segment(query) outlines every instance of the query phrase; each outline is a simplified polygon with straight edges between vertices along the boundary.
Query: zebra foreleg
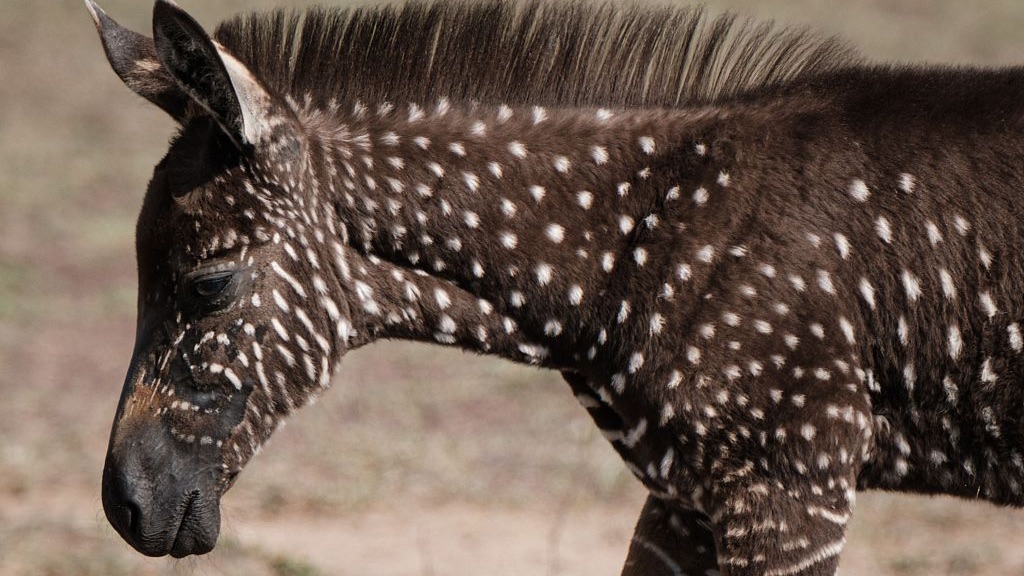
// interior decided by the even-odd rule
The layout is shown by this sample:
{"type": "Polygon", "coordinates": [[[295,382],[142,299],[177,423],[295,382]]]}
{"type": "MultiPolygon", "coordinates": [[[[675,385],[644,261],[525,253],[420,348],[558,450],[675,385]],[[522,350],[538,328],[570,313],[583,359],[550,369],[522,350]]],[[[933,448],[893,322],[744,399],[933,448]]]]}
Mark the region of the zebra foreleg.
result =
{"type": "Polygon", "coordinates": [[[621,576],[710,576],[718,574],[718,563],[713,535],[707,517],[695,511],[674,509],[653,496],[648,497],[637,524],[623,571],[621,576]]]}
{"type": "Polygon", "coordinates": [[[834,576],[838,567],[839,555],[845,544],[846,527],[853,505],[854,491],[827,482],[786,486],[777,481],[746,482],[727,488],[717,498],[716,507],[710,513],[721,576],[834,576]]]}

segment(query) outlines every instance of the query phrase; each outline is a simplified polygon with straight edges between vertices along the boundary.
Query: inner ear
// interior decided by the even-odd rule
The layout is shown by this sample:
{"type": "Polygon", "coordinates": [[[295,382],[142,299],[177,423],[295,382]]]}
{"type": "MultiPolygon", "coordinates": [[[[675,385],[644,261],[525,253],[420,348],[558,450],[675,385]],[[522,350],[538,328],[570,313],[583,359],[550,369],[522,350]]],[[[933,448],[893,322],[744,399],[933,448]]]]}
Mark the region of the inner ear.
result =
{"type": "Polygon", "coordinates": [[[154,38],[157,55],[163,67],[190,97],[206,110],[228,135],[238,144],[246,144],[245,128],[241,104],[228,73],[215,45],[200,25],[188,14],[167,0],[157,0],[153,15],[154,38]]]}

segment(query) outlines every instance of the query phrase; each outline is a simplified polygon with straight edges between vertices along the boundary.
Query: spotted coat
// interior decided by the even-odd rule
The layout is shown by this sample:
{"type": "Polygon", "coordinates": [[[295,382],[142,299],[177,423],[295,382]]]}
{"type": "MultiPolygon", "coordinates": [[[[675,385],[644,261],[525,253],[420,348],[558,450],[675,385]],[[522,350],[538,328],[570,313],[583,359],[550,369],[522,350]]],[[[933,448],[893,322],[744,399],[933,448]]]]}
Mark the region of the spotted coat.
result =
{"type": "MultiPolygon", "coordinates": [[[[650,91],[620,94],[580,80],[568,97],[507,88],[502,100],[483,81],[474,93],[375,95],[377,68],[333,92],[313,89],[307,56],[285,71],[277,48],[253,46],[253,39],[297,32],[283,17],[240,21],[221,29],[212,41],[185,12],[161,0],[155,9],[155,42],[127,31],[89,2],[113,67],[129,86],[170,113],[183,127],[150,185],[139,222],[140,313],[138,342],[111,440],[103,486],[107,515],[125,538],[145,553],[181,555],[209,550],[216,538],[218,498],[284,418],[328,387],[344,352],[386,337],[429,341],[562,371],[574,395],[651,494],[637,527],[624,574],[828,575],[835,571],[858,488],[953,494],[1020,506],[1022,485],[1022,288],[1019,155],[1021,72],[870,68],[847,59],[792,63],[794,72],[701,94],[707,79],[678,79],[695,90],[680,101],[650,91]],[[207,480],[152,513],[138,502],[165,498],[153,482],[137,487],[146,473],[194,468],[207,480]],[[139,454],[139,445],[170,448],[139,454]]],[[[477,16],[515,29],[512,9],[440,5],[365,16],[405,25],[435,9],[455,31],[477,16]]],[[[592,33],[608,13],[554,12],[570,25],[592,33]]],[[[518,24],[559,21],[534,12],[518,24]]]]}

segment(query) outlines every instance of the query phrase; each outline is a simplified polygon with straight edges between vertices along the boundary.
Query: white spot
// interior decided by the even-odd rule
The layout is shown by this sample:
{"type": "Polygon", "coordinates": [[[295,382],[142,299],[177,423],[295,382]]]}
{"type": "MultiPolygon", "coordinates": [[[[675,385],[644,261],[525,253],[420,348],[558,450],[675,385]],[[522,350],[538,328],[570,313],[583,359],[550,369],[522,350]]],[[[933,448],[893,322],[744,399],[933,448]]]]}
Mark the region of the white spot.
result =
{"type": "Polygon", "coordinates": [[[552,337],[560,335],[563,329],[562,324],[556,320],[549,320],[545,325],[544,329],[545,335],[552,337]]]}
{"type": "Polygon", "coordinates": [[[609,110],[601,108],[597,110],[595,114],[596,118],[600,121],[605,122],[611,119],[614,114],[609,110]]]}
{"type": "Polygon", "coordinates": [[[994,383],[997,381],[998,377],[992,369],[991,364],[991,358],[986,358],[983,363],[981,374],[981,378],[982,382],[989,383],[994,383]]]}
{"type": "Polygon", "coordinates": [[[687,347],[687,359],[690,363],[695,365],[699,364],[701,357],[701,353],[699,349],[692,345],[687,347]]]}
{"type": "Polygon", "coordinates": [[[886,217],[880,216],[876,221],[875,226],[876,232],[880,239],[887,243],[887,244],[892,242],[892,231],[890,222],[886,217]]]}
{"type": "Polygon", "coordinates": [[[655,154],[655,142],[653,138],[648,136],[643,136],[638,139],[638,143],[641,149],[645,154],[650,155],[655,154]]]}
{"type": "Polygon", "coordinates": [[[511,218],[515,216],[517,212],[517,209],[514,203],[510,200],[506,198],[502,198],[500,204],[500,208],[502,212],[507,218],[511,218]]]}
{"type": "Polygon", "coordinates": [[[547,119],[547,112],[545,108],[538,106],[534,106],[532,110],[532,118],[533,124],[539,124],[547,119]]]}
{"type": "Polygon", "coordinates": [[[636,248],[633,253],[634,259],[637,265],[640,267],[644,266],[647,261],[648,255],[647,250],[643,248],[636,248]]]}
{"type": "Polygon", "coordinates": [[[788,279],[793,287],[799,292],[803,292],[806,288],[806,283],[803,278],[797,275],[789,275],[788,279]]]}
{"type": "Polygon", "coordinates": [[[643,366],[645,360],[643,355],[639,352],[634,352],[630,358],[628,368],[629,373],[634,374],[643,366]]]}
{"type": "Polygon", "coordinates": [[[907,346],[909,342],[909,328],[905,316],[899,316],[897,323],[897,329],[898,335],[903,346],[907,346]]]}
{"type": "Polygon", "coordinates": [[[835,289],[830,275],[827,271],[818,269],[817,278],[819,287],[825,292],[831,294],[835,294],[835,289]]]}
{"type": "Polygon", "coordinates": [[[956,299],[957,292],[951,275],[947,269],[943,268],[939,270],[940,279],[943,292],[946,298],[951,301],[956,299]]]}
{"type": "Polygon", "coordinates": [[[960,330],[958,326],[953,325],[949,327],[948,334],[948,349],[950,357],[955,360],[959,358],[961,352],[963,347],[963,342],[960,330]]]}
{"type": "Polygon", "coordinates": [[[835,233],[834,238],[837,249],[840,255],[844,260],[849,258],[850,253],[850,244],[848,238],[844,235],[840,233],[835,233]]]}
{"type": "Polygon", "coordinates": [[[464,145],[460,142],[452,142],[448,147],[451,153],[457,156],[462,157],[466,157],[466,151],[464,145]]]}
{"type": "Polygon", "coordinates": [[[595,145],[591,147],[591,155],[595,163],[595,164],[602,165],[608,161],[609,157],[607,150],[604,146],[595,145]]]}
{"type": "Polygon", "coordinates": [[[565,156],[556,156],[553,162],[553,166],[557,172],[562,173],[567,173],[571,167],[571,163],[569,159],[565,156]]]}
{"type": "Polygon", "coordinates": [[[286,281],[301,298],[306,298],[306,292],[302,285],[279,265],[276,261],[271,261],[271,269],[281,278],[286,281]]]}
{"type": "Polygon", "coordinates": [[[463,217],[464,215],[464,221],[467,227],[474,229],[479,227],[480,223],[480,219],[478,214],[474,212],[470,211],[465,211],[463,217]]]}
{"type": "Polygon", "coordinates": [[[703,187],[700,187],[694,192],[692,197],[695,205],[701,206],[705,205],[709,198],[709,193],[707,189],[703,187]]]}
{"type": "Polygon", "coordinates": [[[907,298],[912,303],[918,300],[922,293],[919,279],[906,269],[904,269],[901,276],[902,281],[907,298]]]}
{"type": "Polygon", "coordinates": [[[529,192],[536,202],[539,204],[544,197],[546,193],[546,191],[544,187],[537,185],[531,185],[529,188],[529,192]]]}
{"type": "Polygon", "coordinates": [[[509,249],[513,249],[517,246],[518,242],[517,236],[515,234],[506,231],[499,234],[499,238],[500,242],[505,248],[509,249]]]}
{"type": "Polygon", "coordinates": [[[866,183],[862,180],[857,179],[852,182],[849,187],[848,190],[849,195],[858,202],[866,202],[871,194],[866,183]]]}
{"type": "Polygon", "coordinates": [[[435,300],[440,308],[441,309],[447,309],[451,304],[451,299],[448,293],[444,290],[440,288],[436,288],[434,291],[435,300]]]}
{"type": "Polygon", "coordinates": [[[614,267],[615,258],[613,252],[604,252],[601,257],[602,269],[606,272],[611,272],[614,267]]]}
{"type": "Polygon", "coordinates": [[[630,216],[626,215],[621,215],[619,219],[619,228],[623,235],[627,234],[632,231],[635,225],[635,221],[630,216]]]}
{"type": "Polygon", "coordinates": [[[450,316],[446,314],[442,314],[439,321],[439,328],[443,333],[448,334],[454,334],[457,328],[457,324],[450,316]]]}
{"type": "Polygon", "coordinates": [[[650,331],[651,334],[660,334],[663,329],[665,324],[665,320],[664,316],[659,313],[656,313],[651,316],[649,323],[650,331]]]}
{"type": "Polygon", "coordinates": [[[902,173],[899,177],[899,189],[908,194],[913,192],[916,184],[916,181],[914,176],[908,173],[902,173]]]}
{"type": "Polygon", "coordinates": [[[1024,347],[1024,339],[1022,339],[1022,335],[1020,327],[1017,323],[1012,323],[1007,328],[1011,347],[1017,352],[1021,352],[1024,347]]]}
{"type": "Polygon", "coordinates": [[[287,302],[276,289],[272,289],[272,295],[274,300],[276,304],[281,310],[285,312],[289,312],[290,308],[289,304],[287,302]]]}
{"type": "Polygon", "coordinates": [[[489,301],[482,299],[478,299],[478,308],[482,314],[486,315],[490,315],[493,311],[493,305],[489,301]]]}
{"type": "Polygon", "coordinates": [[[508,106],[503,104],[498,107],[497,118],[499,123],[503,123],[510,119],[513,115],[513,110],[508,106]]]}
{"type": "Polygon", "coordinates": [[[508,144],[508,149],[511,154],[516,157],[522,159],[527,156],[527,151],[526,146],[522,143],[518,141],[513,141],[508,144]]]}
{"type": "Polygon", "coordinates": [[[623,300],[621,303],[619,312],[617,316],[617,322],[620,324],[624,323],[629,316],[631,309],[630,302],[623,300]]]}
{"type": "Polygon", "coordinates": [[[751,375],[756,377],[761,375],[763,371],[763,365],[760,361],[752,360],[747,364],[748,371],[751,375]]]}
{"type": "Polygon", "coordinates": [[[521,307],[525,304],[525,296],[519,291],[512,291],[509,296],[511,306],[518,308],[521,307]]]}
{"type": "Polygon", "coordinates": [[[242,382],[240,378],[229,368],[225,368],[223,373],[226,379],[233,385],[235,389],[240,391],[242,388],[242,382]]]}
{"type": "Polygon", "coordinates": [[[984,245],[979,242],[978,245],[978,254],[981,261],[986,270],[990,268],[992,263],[993,256],[987,249],[984,245]]]}
{"type": "Polygon", "coordinates": [[[545,230],[545,234],[552,243],[561,243],[564,238],[564,229],[561,225],[552,223],[547,226],[545,230]]]}
{"type": "Polygon", "coordinates": [[[954,218],[954,225],[960,235],[964,236],[970,231],[971,225],[964,217],[958,214],[954,218]]]}
{"type": "Polygon", "coordinates": [[[876,305],[875,298],[875,292],[873,287],[865,277],[862,277],[859,283],[859,289],[862,296],[872,310],[874,310],[876,305]]]}
{"type": "Polygon", "coordinates": [[[985,313],[990,319],[997,314],[998,310],[990,293],[986,291],[980,293],[979,296],[980,305],[985,313]]]}
{"type": "Polygon", "coordinates": [[[573,284],[570,288],[568,295],[570,303],[574,306],[577,306],[581,304],[583,297],[583,290],[578,284],[573,284]]]}
{"type": "Polygon", "coordinates": [[[707,339],[712,339],[715,335],[715,328],[713,324],[703,324],[698,327],[698,332],[702,338],[707,339]]]}
{"type": "Polygon", "coordinates": [[[696,256],[699,261],[706,263],[711,263],[714,257],[714,247],[710,245],[706,245],[696,252],[696,256]]]}
{"type": "Polygon", "coordinates": [[[937,225],[933,221],[929,220],[926,223],[926,228],[928,239],[932,246],[934,246],[941,242],[943,238],[939,229],[937,225]]]}
{"type": "Polygon", "coordinates": [[[855,338],[854,329],[852,323],[845,317],[840,316],[839,321],[840,328],[845,337],[849,344],[855,344],[855,338]]]}
{"type": "Polygon", "coordinates": [[[676,274],[680,281],[685,282],[689,280],[692,276],[692,270],[689,264],[679,264],[676,270],[676,274]]]}
{"type": "Polygon", "coordinates": [[[588,191],[581,191],[576,194],[576,199],[578,204],[585,209],[589,209],[591,207],[593,200],[593,194],[588,191]]]}
{"type": "Polygon", "coordinates": [[[544,286],[550,283],[553,275],[553,269],[551,265],[545,263],[541,263],[535,268],[535,272],[538,283],[542,286],[544,286]]]}
{"type": "Polygon", "coordinates": [[[477,192],[479,189],[480,182],[479,178],[476,174],[469,172],[463,172],[463,179],[468,189],[473,192],[477,192]]]}

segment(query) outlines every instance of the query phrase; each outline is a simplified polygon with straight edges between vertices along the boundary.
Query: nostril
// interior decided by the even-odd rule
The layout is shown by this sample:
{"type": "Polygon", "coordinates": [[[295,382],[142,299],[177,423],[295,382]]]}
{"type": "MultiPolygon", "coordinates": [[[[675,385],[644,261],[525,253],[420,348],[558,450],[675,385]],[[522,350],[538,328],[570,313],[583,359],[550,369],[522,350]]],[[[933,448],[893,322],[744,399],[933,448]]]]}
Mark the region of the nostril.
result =
{"type": "Polygon", "coordinates": [[[140,505],[132,500],[127,500],[122,507],[122,517],[123,525],[127,531],[134,534],[138,532],[139,524],[142,517],[140,505]]]}

